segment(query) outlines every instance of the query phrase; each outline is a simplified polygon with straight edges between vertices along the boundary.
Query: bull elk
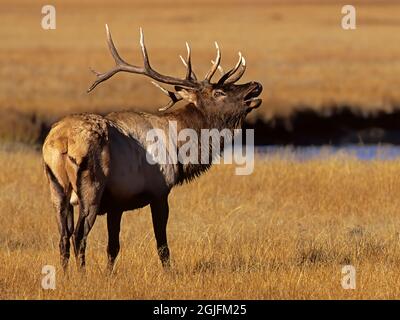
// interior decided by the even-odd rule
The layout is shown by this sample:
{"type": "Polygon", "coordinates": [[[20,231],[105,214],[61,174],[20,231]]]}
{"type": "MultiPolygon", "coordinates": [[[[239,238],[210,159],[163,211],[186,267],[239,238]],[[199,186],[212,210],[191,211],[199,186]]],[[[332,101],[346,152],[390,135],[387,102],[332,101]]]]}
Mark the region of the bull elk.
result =
{"type": "MultiPolygon", "coordinates": [[[[261,84],[254,82],[239,85],[235,84],[244,74],[246,67],[245,60],[239,52],[239,61],[215,83],[210,81],[219,67],[221,58],[220,49],[216,43],[217,55],[204,79],[199,81],[192,69],[190,48],[187,43],[187,58],[181,58],[186,68],[186,78],[178,78],[162,74],[154,70],[150,64],[142,30],[140,28],[140,45],[144,63],[143,67],[128,64],[120,56],[113,42],[110,32],[106,24],[106,32],[108,45],[116,66],[104,74],[93,71],[97,78],[88,90],[89,93],[99,84],[119,72],[125,72],[144,75],[160,83],[174,86],[174,91],[170,91],[154,82],[171,100],[167,106],[160,109],[163,113],[158,115],[149,113],[131,112],[114,112],[104,116],[86,113],[67,116],[53,125],[43,145],[44,170],[50,186],[51,200],[57,212],[57,220],[60,236],[59,248],[62,268],[66,270],[70,254],[70,239],[72,242],[77,264],[80,269],[85,267],[85,251],[88,235],[98,215],[107,214],[108,244],[107,248],[108,260],[108,269],[112,269],[120,248],[119,237],[121,216],[124,211],[135,209],[150,205],[158,254],[163,266],[168,268],[170,259],[166,230],[169,212],[168,196],[173,186],[192,180],[210,167],[211,163],[205,164],[180,163],[176,164],[150,164],[146,159],[147,147],[146,134],[150,129],[157,128],[167,130],[169,121],[176,121],[178,129],[190,128],[198,132],[202,129],[227,129],[232,130],[241,127],[246,116],[250,111],[260,106],[262,100],[257,98],[262,90],[261,84]],[[179,100],[184,100],[188,103],[183,107],[174,111],[168,110],[179,100]],[[75,228],[74,223],[73,206],[79,206],[79,213],[75,228]]],[[[174,148],[180,148],[179,142],[174,148]]]]}

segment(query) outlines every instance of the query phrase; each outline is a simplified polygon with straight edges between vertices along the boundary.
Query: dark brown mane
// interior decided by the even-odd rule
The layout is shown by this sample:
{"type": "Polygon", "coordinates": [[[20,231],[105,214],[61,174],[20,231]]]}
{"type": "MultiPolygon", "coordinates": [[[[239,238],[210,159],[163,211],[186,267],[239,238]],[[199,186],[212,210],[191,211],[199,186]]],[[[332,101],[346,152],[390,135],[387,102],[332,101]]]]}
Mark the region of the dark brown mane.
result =
{"type": "MultiPolygon", "coordinates": [[[[233,129],[237,129],[242,127],[246,114],[243,112],[238,112],[231,114],[221,116],[219,113],[207,114],[193,104],[191,103],[183,107],[183,108],[172,111],[163,116],[171,120],[176,120],[178,123],[178,130],[189,128],[195,130],[200,138],[201,129],[214,129],[221,130],[226,129],[231,130],[233,136],[233,129]]],[[[208,170],[211,166],[214,159],[221,154],[212,154],[213,148],[210,140],[207,148],[208,148],[210,155],[209,160],[207,164],[201,164],[199,158],[199,164],[186,164],[178,163],[178,179],[177,184],[181,184],[185,182],[190,182],[208,170]]],[[[220,145],[220,151],[223,152],[224,144],[224,140],[221,138],[220,145]]],[[[198,154],[200,158],[202,145],[199,142],[198,147],[198,154]]]]}

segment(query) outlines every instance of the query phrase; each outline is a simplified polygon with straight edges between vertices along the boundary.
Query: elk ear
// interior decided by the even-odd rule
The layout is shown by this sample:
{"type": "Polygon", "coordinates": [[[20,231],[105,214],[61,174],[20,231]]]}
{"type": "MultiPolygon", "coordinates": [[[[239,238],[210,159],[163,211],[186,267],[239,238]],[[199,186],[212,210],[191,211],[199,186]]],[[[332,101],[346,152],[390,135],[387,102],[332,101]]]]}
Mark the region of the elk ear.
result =
{"type": "Polygon", "coordinates": [[[175,86],[175,91],[185,100],[192,103],[197,106],[197,96],[195,91],[191,89],[187,89],[179,86],[175,86]]]}

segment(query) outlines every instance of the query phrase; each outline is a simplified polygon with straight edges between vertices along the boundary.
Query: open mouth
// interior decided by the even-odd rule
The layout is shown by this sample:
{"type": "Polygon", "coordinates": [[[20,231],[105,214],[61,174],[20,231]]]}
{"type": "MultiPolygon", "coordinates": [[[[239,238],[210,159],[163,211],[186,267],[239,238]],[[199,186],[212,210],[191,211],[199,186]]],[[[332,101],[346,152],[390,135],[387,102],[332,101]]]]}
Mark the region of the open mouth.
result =
{"type": "Polygon", "coordinates": [[[253,109],[257,108],[261,105],[262,101],[263,100],[257,97],[262,93],[262,88],[261,84],[257,83],[255,83],[255,87],[250,90],[246,95],[244,98],[244,101],[246,105],[249,109],[253,109]]]}

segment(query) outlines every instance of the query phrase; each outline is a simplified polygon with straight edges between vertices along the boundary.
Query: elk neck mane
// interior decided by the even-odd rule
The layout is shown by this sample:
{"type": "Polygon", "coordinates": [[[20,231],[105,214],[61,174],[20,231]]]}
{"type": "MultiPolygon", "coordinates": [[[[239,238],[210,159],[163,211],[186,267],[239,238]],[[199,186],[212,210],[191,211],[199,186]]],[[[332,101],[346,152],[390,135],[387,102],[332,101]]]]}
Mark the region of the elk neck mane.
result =
{"type": "MultiPolygon", "coordinates": [[[[188,103],[185,107],[168,113],[162,116],[168,119],[177,121],[178,130],[180,129],[189,128],[195,130],[199,138],[202,129],[216,129],[220,131],[225,129],[232,130],[237,129],[242,127],[246,114],[242,112],[239,112],[227,114],[222,114],[218,112],[211,114],[205,112],[191,103],[188,103]]],[[[181,184],[192,181],[210,168],[212,164],[213,157],[212,155],[207,164],[196,164],[190,163],[186,164],[178,163],[178,171],[176,184],[181,184]]],[[[209,150],[211,156],[213,146],[210,140],[207,147],[209,150]]],[[[202,146],[201,143],[201,139],[199,139],[198,150],[199,157],[202,146]]],[[[223,152],[224,142],[221,138],[220,151],[223,152]]],[[[178,149],[185,142],[178,142],[178,149]]]]}

